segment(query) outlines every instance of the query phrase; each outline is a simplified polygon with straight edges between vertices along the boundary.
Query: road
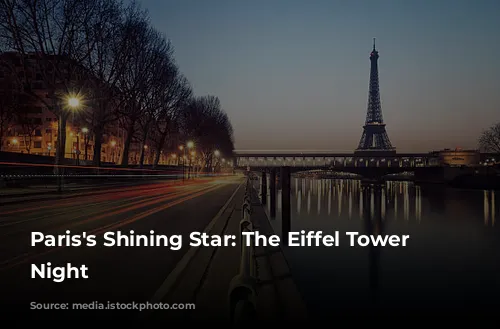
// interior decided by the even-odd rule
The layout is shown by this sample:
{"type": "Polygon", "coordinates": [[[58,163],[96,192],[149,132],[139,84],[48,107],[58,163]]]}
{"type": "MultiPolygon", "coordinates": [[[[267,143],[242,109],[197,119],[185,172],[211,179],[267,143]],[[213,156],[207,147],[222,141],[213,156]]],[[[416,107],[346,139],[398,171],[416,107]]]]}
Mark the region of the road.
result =
{"type": "Polygon", "coordinates": [[[3,303],[7,303],[17,311],[28,310],[31,302],[108,302],[144,302],[150,300],[169,274],[189,248],[189,234],[194,231],[202,232],[232,196],[242,181],[238,176],[200,179],[186,182],[145,183],[138,186],[102,189],[82,196],[56,200],[35,201],[14,205],[0,206],[0,237],[2,241],[0,253],[0,288],[3,303]],[[128,235],[132,229],[135,234],[148,234],[152,229],[156,234],[173,235],[183,235],[183,247],[179,250],[172,250],[168,247],[103,247],[103,233],[120,231],[128,235]],[[89,279],[68,279],[59,283],[49,279],[31,278],[32,263],[39,267],[49,261],[53,267],[69,264],[76,266],[87,265],[89,279]],[[95,247],[46,247],[43,242],[31,247],[31,232],[40,232],[46,235],[64,235],[67,231],[71,234],[97,235],[95,247]]]}

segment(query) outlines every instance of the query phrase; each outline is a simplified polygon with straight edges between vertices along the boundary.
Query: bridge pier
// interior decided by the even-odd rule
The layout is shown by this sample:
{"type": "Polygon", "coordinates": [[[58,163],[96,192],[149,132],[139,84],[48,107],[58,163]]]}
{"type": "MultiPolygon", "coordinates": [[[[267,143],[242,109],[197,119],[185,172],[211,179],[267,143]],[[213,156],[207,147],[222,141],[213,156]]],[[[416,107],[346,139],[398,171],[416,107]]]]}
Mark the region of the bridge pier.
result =
{"type": "Polygon", "coordinates": [[[264,206],[267,202],[267,181],[266,172],[264,171],[262,172],[261,181],[261,202],[264,206]]]}
{"type": "Polygon", "coordinates": [[[273,168],[270,171],[270,216],[273,220],[276,216],[276,170],[277,169],[273,168]]]}
{"type": "Polygon", "coordinates": [[[290,167],[281,167],[280,178],[281,178],[282,196],[282,208],[281,212],[282,216],[282,235],[284,244],[288,246],[288,235],[291,230],[291,188],[290,171],[290,167]]]}

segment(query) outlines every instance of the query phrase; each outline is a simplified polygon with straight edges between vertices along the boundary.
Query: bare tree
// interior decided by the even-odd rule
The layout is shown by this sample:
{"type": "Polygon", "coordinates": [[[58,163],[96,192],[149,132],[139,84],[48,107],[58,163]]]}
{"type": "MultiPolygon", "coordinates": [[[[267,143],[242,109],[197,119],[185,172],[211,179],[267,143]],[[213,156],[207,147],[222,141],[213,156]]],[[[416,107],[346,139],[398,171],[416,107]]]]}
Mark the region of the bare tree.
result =
{"type": "Polygon", "coordinates": [[[500,153],[500,123],[497,123],[486,130],[482,133],[479,139],[479,145],[482,150],[488,152],[496,153],[500,153]]]}
{"type": "Polygon", "coordinates": [[[196,139],[196,150],[201,154],[203,161],[203,167],[207,170],[212,167],[215,149],[219,151],[226,156],[232,156],[233,146],[233,130],[227,114],[222,110],[220,102],[218,98],[214,96],[206,96],[192,99],[184,114],[184,132],[188,138],[196,139]]]}
{"type": "Polygon", "coordinates": [[[95,15],[101,15],[96,4],[100,0],[88,0],[84,1],[76,0],[1,0],[0,5],[0,39],[9,49],[17,52],[22,66],[25,72],[30,71],[39,72],[42,76],[45,92],[41,93],[33,87],[34,75],[24,74],[21,78],[26,93],[35,97],[60,118],[58,123],[59,129],[56,156],[56,163],[60,163],[64,157],[66,138],[66,122],[70,109],[65,102],[69,95],[79,95],[79,90],[74,86],[83,78],[82,65],[89,54],[88,42],[90,38],[88,24],[95,15]]]}
{"type": "Polygon", "coordinates": [[[129,55],[127,44],[130,32],[129,26],[136,15],[142,16],[137,11],[134,2],[128,8],[123,8],[120,2],[113,0],[95,0],[95,11],[101,13],[91,17],[87,24],[89,37],[86,41],[87,52],[89,53],[84,62],[89,78],[88,82],[89,88],[86,97],[92,109],[89,120],[91,125],[91,131],[94,137],[93,164],[98,167],[101,163],[101,155],[103,136],[107,127],[118,120],[119,116],[117,112],[123,101],[121,92],[118,87],[118,82],[124,73],[126,68],[129,55]]]}
{"type": "MultiPolygon", "coordinates": [[[[154,146],[149,155],[154,154],[153,164],[157,166],[162,151],[172,147],[173,137],[194,138],[197,143],[197,151],[204,156],[207,168],[212,164],[213,150],[218,149],[226,155],[232,153],[233,141],[231,124],[218,99],[212,96],[192,98],[192,92],[188,82],[179,72],[173,60],[173,48],[168,40],[151,26],[147,13],[134,1],[125,6],[118,0],[0,0],[0,51],[14,51],[18,57],[9,69],[14,73],[21,93],[37,99],[34,103],[41,103],[58,117],[58,137],[56,153],[56,164],[61,163],[64,156],[66,141],[66,124],[72,108],[67,104],[68,96],[80,97],[89,110],[85,122],[90,124],[88,134],[94,134],[94,164],[100,166],[103,136],[108,128],[120,122],[127,134],[122,157],[122,165],[128,165],[131,142],[138,141],[141,145],[140,166],[144,163],[146,142],[153,142],[154,146]],[[16,74],[19,68],[31,74],[16,74]]],[[[2,111],[2,132],[12,118],[10,112],[13,103],[9,97],[3,97],[1,105],[2,111]]],[[[31,121],[25,117],[25,124],[31,121]]]]}
{"type": "MultiPolygon", "coordinates": [[[[153,124],[157,119],[161,109],[164,105],[164,92],[168,85],[172,70],[173,65],[172,58],[172,48],[169,41],[162,35],[152,29],[150,36],[150,45],[151,49],[147,56],[149,61],[152,65],[148,66],[146,86],[139,88],[140,94],[140,101],[137,113],[139,113],[137,120],[140,130],[139,140],[141,141],[141,153],[139,163],[142,168],[145,157],[147,141],[151,139],[151,131],[154,127],[153,124]]],[[[151,156],[155,152],[159,153],[156,148],[149,152],[151,156]]]]}
{"type": "Polygon", "coordinates": [[[155,158],[153,164],[154,168],[158,165],[160,158],[161,151],[165,151],[165,146],[170,149],[173,145],[166,145],[167,139],[170,135],[170,137],[179,130],[179,121],[188,101],[189,101],[192,95],[192,90],[186,78],[178,73],[176,66],[171,66],[171,68],[164,73],[165,82],[160,84],[160,107],[155,121],[154,130],[156,132],[155,149],[156,147],[155,158]]]}
{"type": "MultiPolygon", "coordinates": [[[[172,51],[170,43],[160,34],[155,29],[151,28],[146,20],[137,20],[133,26],[131,26],[132,31],[129,43],[128,48],[133,50],[129,58],[129,64],[120,82],[120,88],[125,95],[126,101],[123,108],[122,117],[123,125],[127,132],[122,161],[122,165],[127,165],[130,146],[133,137],[137,129],[140,125],[140,119],[145,117],[148,118],[155,112],[158,105],[155,101],[154,89],[157,83],[157,77],[162,67],[164,62],[169,62],[172,51]]],[[[147,138],[147,133],[149,129],[149,123],[139,132],[144,143],[147,138]]],[[[143,123],[151,120],[146,119],[143,123]]]]}

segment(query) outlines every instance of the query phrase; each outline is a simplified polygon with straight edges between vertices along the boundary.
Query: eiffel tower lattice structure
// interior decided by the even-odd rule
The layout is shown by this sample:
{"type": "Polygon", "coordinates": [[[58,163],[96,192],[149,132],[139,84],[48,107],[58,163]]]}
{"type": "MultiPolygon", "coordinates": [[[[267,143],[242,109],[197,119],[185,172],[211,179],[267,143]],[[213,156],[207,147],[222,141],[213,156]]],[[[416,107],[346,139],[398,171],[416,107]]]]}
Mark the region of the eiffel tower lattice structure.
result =
{"type": "Polygon", "coordinates": [[[370,75],[369,96],[367,114],[365,124],[363,127],[363,132],[358,147],[355,151],[355,154],[367,153],[374,154],[395,154],[396,152],[389,139],[383,120],[380,97],[378,70],[378,62],[379,54],[375,47],[375,38],[373,44],[373,49],[370,55],[371,66],[370,75]]]}

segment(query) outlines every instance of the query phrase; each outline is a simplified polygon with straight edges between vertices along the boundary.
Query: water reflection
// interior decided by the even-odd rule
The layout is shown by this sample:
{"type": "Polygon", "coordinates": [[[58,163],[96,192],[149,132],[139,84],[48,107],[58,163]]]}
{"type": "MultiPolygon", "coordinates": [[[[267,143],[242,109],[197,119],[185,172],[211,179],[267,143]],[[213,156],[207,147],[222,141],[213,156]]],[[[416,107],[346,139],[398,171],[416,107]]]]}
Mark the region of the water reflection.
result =
{"type": "MultiPolygon", "coordinates": [[[[296,178],[292,180],[292,231],[306,230],[322,230],[326,234],[338,229],[341,235],[341,246],[337,248],[291,248],[286,251],[297,278],[298,285],[304,287],[304,299],[314,307],[327,310],[353,307],[359,303],[367,303],[386,306],[415,305],[419,303],[437,305],[473,302],[478,305],[485,301],[483,294],[500,295],[500,286],[488,286],[485,282],[495,282],[500,274],[500,236],[495,221],[498,194],[494,191],[460,190],[450,189],[440,185],[416,185],[410,182],[388,182],[378,185],[365,184],[354,180],[327,180],[296,178]],[[344,232],[358,232],[369,235],[406,234],[411,236],[408,248],[369,247],[361,248],[347,248],[342,246],[348,239],[344,232]],[[337,300],[342,300],[342,304],[335,304],[337,300]],[[338,296],[333,301],[331,296],[338,296]]],[[[281,190],[277,190],[278,211],[272,224],[277,234],[281,232],[280,214],[281,206],[281,190]]]]}
{"type": "MultiPolygon", "coordinates": [[[[388,219],[420,222],[425,216],[422,210],[433,213],[441,213],[448,208],[443,197],[447,192],[440,186],[429,186],[425,188],[409,182],[387,182],[381,185],[376,189],[371,188],[368,194],[362,192],[366,190],[360,180],[338,180],[320,179],[294,178],[292,182],[292,202],[295,206],[296,212],[291,215],[297,217],[302,211],[303,202],[306,202],[307,215],[312,215],[311,208],[315,203],[316,207],[315,216],[331,215],[334,210],[337,217],[343,217],[346,210],[345,219],[363,219],[366,210],[372,219],[375,215],[376,201],[380,197],[381,221],[388,219]],[[424,210],[421,202],[425,199],[427,203],[424,210]]],[[[485,225],[494,226],[495,222],[495,191],[486,190],[481,192],[483,200],[483,221],[485,225]]],[[[282,206],[281,201],[281,190],[277,184],[276,197],[277,209],[280,213],[282,206]]],[[[267,178],[267,206],[269,210],[270,199],[269,178],[267,178]]],[[[259,180],[255,185],[262,194],[261,188],[262,184],[259,180]]],[[[467,203],[460,202],[460,207],[466,207],[467,203]]]]}
{"type": "Polygon", "coordinates": [[[484,217],[484,224],[488,227],[491,223],[491,227],[495,225],[495,191],[491,191],[485,190],[483,194],[484,195],[483,199],[484,217]]]}

